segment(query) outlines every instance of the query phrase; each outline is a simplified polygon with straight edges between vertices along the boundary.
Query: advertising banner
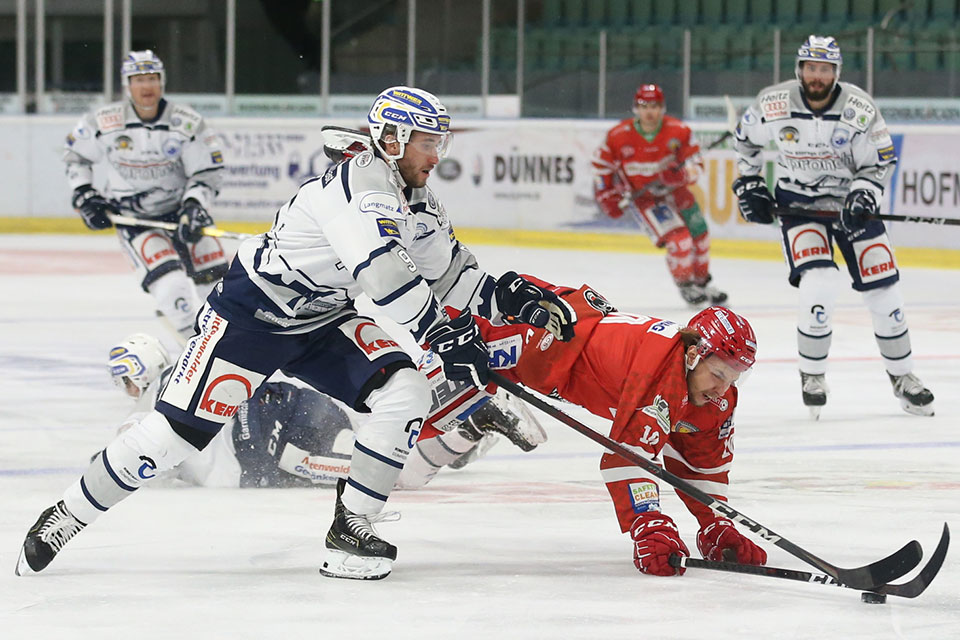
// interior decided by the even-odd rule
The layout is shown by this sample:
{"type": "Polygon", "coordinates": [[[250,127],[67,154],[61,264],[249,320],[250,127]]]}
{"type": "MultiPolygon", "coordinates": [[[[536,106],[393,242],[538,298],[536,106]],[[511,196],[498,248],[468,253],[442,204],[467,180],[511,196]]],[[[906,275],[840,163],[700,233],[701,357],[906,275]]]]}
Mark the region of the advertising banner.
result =
{"type": "MultiPolygon", "coordinates": [[[[616,120],[469,120],[455,120],[451,153],[436,168],[429,183],[442,199],[455,226],[462,227],[643,233],[628,215],[614,221],[601,213],[594,203],[591,156],[616,120]]],[[[218,219],[269,223],[280,205],[290,199],[305,179],[323,172],[330,163],[322,152],[321,126],[327,123],[361,129],[364,119],[270,118],[210,118],[223,146],[225,180],[211,213],[218,219]]],[[[0,172],[19,188],[0,191],[0,216],[73,216],[61,158],[64,138],[74,125],[77,116],[9,116],[0,118],[0,172]]],[[[960,144],[960,127],[911,125],[891,128],[900,160],[882,208],[883,212],[960,218],[960,169],[952,151],[960,144]]],[[[780,235],[775,227],[747,224],[742,221],[729,186],[736,177],[735,155],[728,140],[705,154],[705,171],[692,189],[715,237],[776,240],[780,235]]],[[[888,227],[896,245],[960,249],[960,230],[915,223],[889,223],[888,227]]],[[[691,126],[703,148],[724,134],[716,123],[699,123],[691,126]]],[[[768,175],[774,175],[774,151],[767,151],[768,175]]]]}

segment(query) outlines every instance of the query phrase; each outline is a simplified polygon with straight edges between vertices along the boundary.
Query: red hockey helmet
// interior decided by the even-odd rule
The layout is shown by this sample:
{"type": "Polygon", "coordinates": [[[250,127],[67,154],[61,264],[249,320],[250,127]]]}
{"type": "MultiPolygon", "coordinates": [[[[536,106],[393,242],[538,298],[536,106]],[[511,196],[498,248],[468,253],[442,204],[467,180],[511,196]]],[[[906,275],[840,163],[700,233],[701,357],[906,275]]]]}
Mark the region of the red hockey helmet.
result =
{"type": "Polygon", "coordinates": [[[658,103],[662,104],[664,101],[664,97],[662,89],[656,84],[643,84],[636,91],[634,104],[637,105],[644,103],[658,103]]]}
{"type": "Polygon", "coordinates": [[[744,372],[751,368],[755,362],[757,348],[755,333],[746,319],[724,307],[712,306],[698,313],[690,321],[688,326],[697,330],[701,337],[697,350],[701,358],[705,358],[709,355],[715,355],[738,372],[744,372]]]}

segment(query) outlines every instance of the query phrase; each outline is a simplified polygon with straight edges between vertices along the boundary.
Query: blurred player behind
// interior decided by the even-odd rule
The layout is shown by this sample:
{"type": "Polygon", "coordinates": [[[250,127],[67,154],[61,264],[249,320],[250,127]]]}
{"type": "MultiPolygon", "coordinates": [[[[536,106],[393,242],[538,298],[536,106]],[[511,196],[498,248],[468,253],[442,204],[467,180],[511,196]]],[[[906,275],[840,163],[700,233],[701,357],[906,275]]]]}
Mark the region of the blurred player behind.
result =
{"type": "Polygon", "coordinates": [[[710,237],[706,221],[688,185],[694,184],[703,170],[699,146],[691,142],[691,130],[679,119],[666,115],[663,92],[657,84],[644,84],[636,92],[633,109],[634,117],[623,120],[608,132],[605,140],[592,157],[595,176],[594,192],[597,204],[610,217],[619,219],[628,209],[659,248],[665,246],[667,266],[683,299],[693,307],[724,303],[729,296],[713,286],[709,266],[710,237]]]}

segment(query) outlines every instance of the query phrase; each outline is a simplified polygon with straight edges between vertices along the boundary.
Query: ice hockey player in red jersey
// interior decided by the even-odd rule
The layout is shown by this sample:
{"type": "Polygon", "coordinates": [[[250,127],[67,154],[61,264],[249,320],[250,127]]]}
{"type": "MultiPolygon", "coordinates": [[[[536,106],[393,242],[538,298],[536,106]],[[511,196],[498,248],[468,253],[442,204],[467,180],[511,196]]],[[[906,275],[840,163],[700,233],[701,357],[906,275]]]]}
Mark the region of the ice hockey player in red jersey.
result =
{"type": "MultiPolygon", "coordinates": [[[[684,328],[671,321],[619,312],[589,285],[575,289],[556,286],[553,290],[575,310],[578,320],[576,336],[569,342],[556,341],[546,330],[515,326],[494,326],[485,320],[477,319],[491,355],[490,368],[545,395],[561,398],[612,421],[610,437],[654,457],[661,457],[666,469],[725,502],[733,453],[733,415],[739,395],[735,383],[755,364],[756,336],[747,320],[726,308],[714,306],[698,312],[684,328]]],[[[672,575],[679,572],[669,565],[670,554],[690,556],[673,519],[660,510],[660,488],[655,477],[610,452],[602,457],[600,468],[613,501],[620,528],[634,541],[634,563],[643,574],[672,575]]],[[[738,532],[732,521],[714,514],[705,506],[677,492],[700,525],[696,543],[704,559],[723,560],[728,549],[739,563],[765,564],[766,552],[738,532]]],[[[433,426],[445,432],[485,394],[473,386],[458,391],[442,382],[442,370],[437,365],[422,367],[444,406],[432,411],[417,447],[422,447],[433,426]]],[[[410,473],[416,470],[418,457],[412,455],[410,473]]],[[[529,281],[548,288],[549,284],[526,276],[529,281]]]]}
{"type": "Polygon", "coordinates": [[[689,187],[703,171],[699,146],[691,142],[691,130],[679,119],[666,115],[663,92],[657,84],[643,84],[636,92],[633,109],[634,117],[623,120],[608,132],[604,142],[595,152],[593,162],[595,176],[594,193],[599,207],[611,218],[620,218],[626,210],[634,216],[658,247],[666,247],[667,265],[683,299],[696,309],[711,304],[724,304],[728,295],[713,286],[709,266],[710,237],[706,221],[689,187]]]}

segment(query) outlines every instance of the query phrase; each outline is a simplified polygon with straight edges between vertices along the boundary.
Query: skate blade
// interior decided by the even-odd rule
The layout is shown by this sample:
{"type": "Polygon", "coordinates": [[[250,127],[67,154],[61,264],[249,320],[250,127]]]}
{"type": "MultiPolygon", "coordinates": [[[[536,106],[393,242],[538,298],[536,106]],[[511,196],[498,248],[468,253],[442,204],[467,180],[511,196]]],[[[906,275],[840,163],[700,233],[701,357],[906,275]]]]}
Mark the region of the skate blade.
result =
{"type": "Polygon", "coordinates": [[[819,420],[820,415],[822,406],[808,406],[809,411],[811,419],[816,421],[819,420]]]}
{"type": "Polygon", "coordinates": [[[934,408],[932,403],[925,405],[915,405],[901,397],[901,406],[904,411],[912,415],[925,416],[934,416],[934,408]]]}
{"type": "Polygon", "coordinates": [[[327,549],[325,558],[319,572],[326,577],[361,580],[378,580],[384,578],[392,572],[392,560],[386,558],[357,556],[333,549],[327,549]]]}
{"type": "Polygon", "coordinates": [[[18,576],[23,576],[35,574],[26,559],[25,550],[21,548],[17,563],[15,570],[15,574],[18,576]]]}

